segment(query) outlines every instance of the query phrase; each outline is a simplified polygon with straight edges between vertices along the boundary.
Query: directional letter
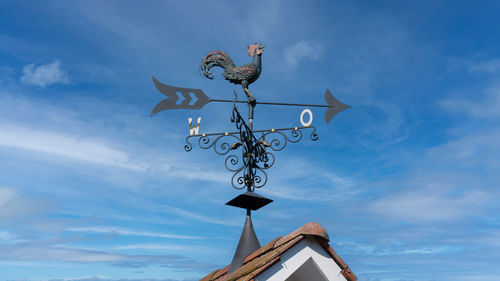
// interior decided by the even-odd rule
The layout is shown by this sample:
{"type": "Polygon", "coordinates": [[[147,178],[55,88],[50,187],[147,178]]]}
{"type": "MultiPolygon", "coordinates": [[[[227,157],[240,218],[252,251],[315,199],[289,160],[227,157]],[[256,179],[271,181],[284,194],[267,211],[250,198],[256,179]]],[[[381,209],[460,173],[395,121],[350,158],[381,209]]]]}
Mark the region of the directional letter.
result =
{"type": "Polygon", "coordinates": [[[188,121],[190,129],[190,134],[192,137],[193,133],[194,135],[198,135],[199,133],[199,129],[201,121],[201,117],[198,117],[197,120],[197,125],[192,126],[192,118],[188,118],[188,121]]]}
{"type": "Polygon", "coordinates": [[[305,127],[309,127],[312,123],[313,119],[313,115],[311,110],[309,109],[304,109],[301,114],[300,116],[300,120],[301,124],[305,127]],[[304,115],[307,113],[309,116],[309,120],[306,124],[306,122],[304,122],[304,115]]]}

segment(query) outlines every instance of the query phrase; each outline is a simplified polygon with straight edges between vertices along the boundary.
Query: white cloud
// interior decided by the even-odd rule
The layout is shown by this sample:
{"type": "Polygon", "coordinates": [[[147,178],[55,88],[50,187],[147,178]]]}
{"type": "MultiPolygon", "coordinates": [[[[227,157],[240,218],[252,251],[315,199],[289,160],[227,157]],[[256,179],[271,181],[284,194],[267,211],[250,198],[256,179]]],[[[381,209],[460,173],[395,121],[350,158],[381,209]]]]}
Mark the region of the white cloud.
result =
{"type": "Polygon", "coordinates": [[[165,205],[161,207],[169,212],[174,213],[181,216],[192,219],[204,222],[216,224],[230,226],[240,226],[240,224],[233,221],[233,222],[225,220],[220,220],[209,217],[208,217],[191,212],[178,208],[165,205]]]}
{"type": "Polygon", "coordinates": [[[39,212],[48,208],[48,204],[40,200],[36,200],[24,197],[17,192],[14,188],[6,187],[0,187],[0,222],[5,221],[16,219],[33,214],[41,213],[39,212]]]}
{"type": "Polygon", "coordinates": [[[63,247],[45,247],[33,246],[24,246],[10,247],[3,249],[1,259],[6,260],[34,260],[47,261],[52,260],[70,262],[113,262],[126,260],[126,256],[119,254],[83,250],[79,249],[63,247]]]}
{"type": "Polygon", "coordinates": [[[163,233],[152,232],[142,231],[138,231],[121,228],[116,227],[98,226],[93,227],[76,227],[68,228],[67,231],[78,232],[94,233],[113,234],[117,234],[131,236],[135,236],[154,237],[163,238],[184,239],[203,239],[199,236],[175,235],[177,234],[163,233]]]}
{"type": "Polygon", "coordinates": [[[311,44],[311,43],[304,41],[300,41],[286,48],[284,52],[285,60],[287,64],[295,68],[302,60],[307,59],[318,60],[320,56],[320,51],[318,47],[311,44]]]}
{"type": "Polygon", "coordinates": [[[299,158],[291,156],[287,156],[280,159],[280,166],[276,170],[274,175],[270,177],[268,185],[273,188],[264,188],[261,193],[276,198],[305,201],[318,202],[343,202],[357,193],[354,182],[349,178],[341,176],[322,166],[308,160],[303,157],[299,158]],[[287,171],[295,171],[292,175],[287,171]]]}
{"type": "MultiPolygon", "coordinates": [[[[193,180],[198,180],[202,179],[207,181],[222,182],[227,182],[227,174],[222,171],[217,171],[211,168],[207,169],[202,167],[194,167],[185,163],[173,161],[174,157],[171,153],[169,158],[160,160],[156,157],[150,156],[148,161],[131,156],[131,153],[135,155],[152,155],[152,151],[140,148],[139,152],[136,148],[130,152],[118,149],[115,145],[116,141],[93,139],[83,136],[48,130],[40,129],[34,126],[25,126],[14,123],[0,123],[0,146],[25,150],[48,155],[47,160],[51,161],[55,157],[61,162],[62,158],[83,162],[86,164],[95,164],[141,172],[148,172],[168,176],[193,180]]],[[[73,125],[68,122],[69,126],[73,125]]]]}
{"type": "Polygon", "coordinates": [[[333,183],[330,185],[318,187],[308,186],[308,188],[292,186],[294,185],[273,184],[271,188],[262,191],[263,194],[276,198],[291,200],[295,200],[307,202],[337,202],[349,197],[352,193],[347,190],[342,186],[337,186],[333,183]],[[340,190],[346,190],[348,194],[338,191],[340,190]]]}
{"type": "Polygon", "coordinates": [[[55,132],[41,130],[15,125],[10,125],[0,124],[0,146],[16,148],[51,154],[76,160],[90,162],[98,164],[119,167],[139,171],[144,171],[149,168],[146,164],[134,162],[129,159],[129,155],[125,152],[114,148],[104,143],[63,134],[55,132]]]}
{"type": "Polygon", "coordinates": [[[16,195],[15,190],[11,188],[1,187],[0,188],[0,208],[4,207],[8,202],[13,200],[16,195]]]}
{"type": "Polygon", "coordinates": [[[446,243],[451,243],[474,244],[480,244],[484,245],[488,247],[500,248],[500,231],[489,230],[487,231],[480,231],[476,232],[472,235],[467,237],[458,237],[446,239],[446,243]]]}
{"type": "Polygon", "coordinates": [[[220,251],[222,249],[216,249],[212,247],[203,246],[197,245],[174,245],[168,244],[170,245],[162,244],[132,244],[128,245],[124,245],[115,247],[114,249],[119,250],[131,250],[140,249],[160,251],[191,252],[198,253],[203,252],[207,253],[220,251]]]}
{"type": "Polygon", "coordinates": [[[469,115],[473,117],[482,118],[495,118],[500,117],[500,84],[496,84],[486,90],[486,94],[481,98],[475,100],[462,98],[454,98],[441,101],[440,100],[440,104],[445,108],[452,112],[459,113],[464,113],[469,115]]]}
{"type": "Polygon", "coordinates": [[[486,61],[481,62],[477,62],[468,64],[468,70],[471,72],[492,73],[496,73],[494,72],[500,71],[500,59],[497,58],[486,61]]]}
{"type": "MultiPolygon", "coordinates": [[[[13,234],[12,232],[6,231],[1,231],[0,229],[0,243],[5,242],[15,242],[19,241],[17,235],[13,234]]],[[[0,192],[0,198],[1,196],[1,190],[0,192]]],[[[1,208],[1,203],[0,206],[1,208]]]]}
{"type": "Polygon", "coordinates": [[[67,278],[63,278],[49,279],[46,281],[179,281],[179,279],[146,279],[142,278],[138,279],[121,279],[123,278],[117,279],[112,279],[107,277],[101,276],[92,275],[92,276],[73,277],[67,278]]]}
{"type": "Polygon", "coordinates": [[[122,267],[129,267],[133,268],[144,267],[151,265],[159,265],[164,267],[183,268],[205,270],[215,265],[197,262],[178,255],[132,255],[83,249],[79,248],[56,246],[40,246],[28,244],[14,247],[10,246],[0,246],[0,253],[1,251],[0,260],[11,261],[48,261],[82,263],[108,263],[113,266],[122,267]]]}
{"type": "Polygon", "coordinates": [[[427,151],[428,156],[434,159],[442,159],[459,160],[463,163],[473,164],[474,165],[491,163],[496,164],[500,163],[494,155],[498,155],[498,151],[500,151],[500,133],[492,133],[490,134],[473,135],[450,141],[442,145],[431,148],[427,151]],[[464,160],[468,160],[465,163],[464,160]]]}
{"type": "Polygon", "coordinates": [[[67,75],[61,68],[61,62],[57,60],[49,64],[43,64],[39,66],[35,66],[35,64],[31,64],[24,66],[23,70],[23,74],[20,80],[24,83],[38,86],[43,88],[50,85],[58,83],[66,84],[70,82],[67,75]]]}
{"type": "Polygon", "coordinates": [[[434,246],[428,246],[414,247],[403,245],[405,244],[392,243],[388,245],[380,245],[374,244],[368,245],[363,243],[347,241],[348,242],[337,241],[333,244],[341,246],[349,250],[348,252],[357,254],[378,256],[397,255],[435,255],[459,252],[462,249],[459,249],[444,245],[434,246]]]}
{"type": "Polygon", "coordinates": [[[406,191],[385,197],[375,201],[367,206],[367,210],[371,213],[380,215],[396,221],[413,222],[422,223],[422,222],[445,221],[453,220],[465,217],[479,211],[479,207],[483,205],[489,197],[485,192],[479,191],[471,191],[461,195],[457,195],[452,192],[447,192],[445,187],[434,184],[428,184],[428,185],[414,190],[406,191]]]}
{"type": "Polygon", "coordinates": [[[449,64],[448,66],[450,71],[455,71],[464,69],[471,74],[494,74],[500,71],[500,58],[494,58],[486,59],[477,56],[470,58],[464,58],[460,57],[456,58],[454,57],[449,59],[449,64]]]}

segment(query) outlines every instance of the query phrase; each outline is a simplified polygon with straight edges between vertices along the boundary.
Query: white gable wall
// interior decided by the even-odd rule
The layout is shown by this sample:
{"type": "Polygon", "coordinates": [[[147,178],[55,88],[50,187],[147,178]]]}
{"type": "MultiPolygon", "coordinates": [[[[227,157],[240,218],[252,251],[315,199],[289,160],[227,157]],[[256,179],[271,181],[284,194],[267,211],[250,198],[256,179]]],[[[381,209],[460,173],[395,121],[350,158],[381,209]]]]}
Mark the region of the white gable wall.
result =
{"type": "Polygon", "coordinates": [[[336,281],[347,281],[341,273],[341,269],[331,257],[315,239],[307,237],[280,256],[281,260],[257,276],[256,281],[311,281],[315,280],[336,281]],[[314,279],[314,276],[316,276],[320,279],[314,279]]]}
{"type": "Polygon", "coordinates": [[[286,279],[286,281],[300,281],[305,280],[324,281],[328,281],[327,277],[326,277],[318,266],[311,257],[305,263],[300,266],[297,270],[286,279]]]}

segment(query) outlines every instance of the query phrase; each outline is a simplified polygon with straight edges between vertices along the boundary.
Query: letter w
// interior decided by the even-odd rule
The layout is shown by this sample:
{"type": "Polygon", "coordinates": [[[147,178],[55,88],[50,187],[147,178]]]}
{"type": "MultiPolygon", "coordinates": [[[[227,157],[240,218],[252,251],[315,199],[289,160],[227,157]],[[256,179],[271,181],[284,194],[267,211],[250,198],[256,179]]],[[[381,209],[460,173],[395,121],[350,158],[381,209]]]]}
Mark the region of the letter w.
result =
{"type": "Polygon", "coordinates": [[[194,135],[198,135],[199,134],[199,130],[201,121],[201,117],[198,117],[197,120],[197,125],[193,125],[192,123],[193,119],[192,118],[188,118],[189,125],[190,129],[190,133],[191,137],[194,133],[194,135]]]}

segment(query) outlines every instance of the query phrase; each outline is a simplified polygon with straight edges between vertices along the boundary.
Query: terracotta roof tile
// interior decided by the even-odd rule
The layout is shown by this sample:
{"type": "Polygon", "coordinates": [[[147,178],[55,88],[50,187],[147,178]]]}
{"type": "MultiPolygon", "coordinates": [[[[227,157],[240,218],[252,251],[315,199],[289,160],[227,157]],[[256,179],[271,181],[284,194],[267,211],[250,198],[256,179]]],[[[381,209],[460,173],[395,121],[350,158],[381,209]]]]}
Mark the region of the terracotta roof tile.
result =
{"type": "Polygon", "coordinates": [[[271,266],[277,257],[279,261],[280,254],[284,252],[297,243],[304,237],[298,236],[293,239],[282,245],[254,259],[247,262],[227,276],[224,280],[229,281],[242,281],[247,279],[244,277],[261,268],[264,267],[266,268],[271,266]]]}
{"type": "Polygon", "coordinates": [[[314,237],[320,244],[330,255],[342,270],[341,272],[348,281],[355,281],[356,277],[345,263],[332,248],[328,244],[329,238],[328,234],[323,227],[316,223],[309,223],[283,237],[278,237],[246,257],[242,266],[227,275],[229,266],[214,271],[199,281],[251,281],[259,274],[280,260],[282,254],[302,240],[305,236],[314,237]]]}
{"type": "Polygon", "coordinates": [[[214,275],[215,275],[220,271],[222,270],[220,269],[218,269],[214,271],[209,274],[200,280],[201,281],[207,281],[216,280],[214,279],[214,275]]]}
{"type": "Polygon", "coordinates": [[[216,274],[214,274],[213,278],[216,279],[223,275],[227,273],[230,266],[230,265],[227,266],[219,270],[218,271],[216,274]]]}
{"type": "Polygon", "coordinates": [[[268,252],[269,251],[274,249],[276,241],[277,241],[282,238],[281,237],[277,237],[279,238],[276,238],[264,246],[257,250],[252,253],[245,258],[244,263],[244,264],[253,259],[259,256],[268,252]]]}

